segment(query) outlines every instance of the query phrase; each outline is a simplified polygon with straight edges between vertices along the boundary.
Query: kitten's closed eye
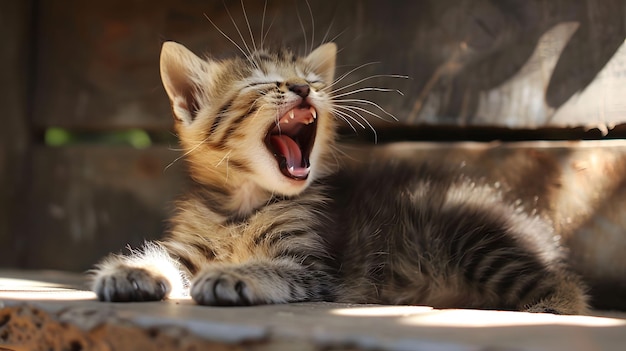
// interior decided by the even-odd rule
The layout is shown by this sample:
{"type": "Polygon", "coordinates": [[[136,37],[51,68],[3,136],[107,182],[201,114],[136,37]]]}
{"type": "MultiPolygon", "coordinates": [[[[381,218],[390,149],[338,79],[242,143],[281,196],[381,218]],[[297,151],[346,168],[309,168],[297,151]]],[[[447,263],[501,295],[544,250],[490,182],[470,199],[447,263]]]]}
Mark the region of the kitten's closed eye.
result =
{"type": "Polygon", "coordinates": [[[248,87],[260,86],[267,85],[273,85],[280,86],[281,83],[280,82],[268,81],[262,81],[260,82],[254,82],[248,83],[248,87]]]}

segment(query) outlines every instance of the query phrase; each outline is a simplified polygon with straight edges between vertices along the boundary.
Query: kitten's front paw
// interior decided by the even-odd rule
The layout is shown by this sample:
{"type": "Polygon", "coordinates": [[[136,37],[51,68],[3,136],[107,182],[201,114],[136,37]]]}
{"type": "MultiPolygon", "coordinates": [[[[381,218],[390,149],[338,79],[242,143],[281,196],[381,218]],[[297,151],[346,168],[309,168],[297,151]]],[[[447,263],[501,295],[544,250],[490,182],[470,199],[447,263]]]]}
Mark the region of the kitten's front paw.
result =
{"type": "Polygon", "coordinates": [[[205,305],[230,306],[255,304],[254,298],[245,277],[234,272],[228,272],[220,270],[209,270],[200,275],[192,284],[191,291],[191,296],[198,304],[205,305]]]}
{"type": "Polygon", "coordinates": [[[127,302],[156,301],[163,300],[171,289],[166,279],[143,268],[129,267],[116,267],[118,268],[105,273],[100,272],[94,279],[93,290],[101,301],[116,302],[127,302]]]}
{"type": "Polygon", "coordinates": [[[304,267],[290,259],[268,260],[251,261],[241,264],[227,264],[213,263],[201,271],[192,282],[190,292],[191,296],[199,305],[218,305],[222,306],[272,304],[318,300],[330,297],[328,285],[332,280],[325,272],[308,270],[304,267]]]}

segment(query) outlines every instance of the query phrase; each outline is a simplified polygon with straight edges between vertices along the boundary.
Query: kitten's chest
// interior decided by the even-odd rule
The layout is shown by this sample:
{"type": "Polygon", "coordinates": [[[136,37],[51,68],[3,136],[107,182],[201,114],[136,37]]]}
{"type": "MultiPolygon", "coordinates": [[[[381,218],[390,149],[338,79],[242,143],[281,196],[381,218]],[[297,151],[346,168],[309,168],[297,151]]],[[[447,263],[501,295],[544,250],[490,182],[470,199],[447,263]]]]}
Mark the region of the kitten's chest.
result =
{"type": "Polygon", "coordinates": [[[325,194],[317,189],[313,189],[298,197],[276,201],[260,208],[245,220],[238,223],[234,223],[224,226],[216,238],[221,254],[216,259],[234,262],[243,262],[255,257],[277,256],[292,251],[295,247],[308,248],[314,251],[326,251],[326,238],[335,235],[328,230],[335,221],[329,210],[329,199],[325,198],[325,194]]]}

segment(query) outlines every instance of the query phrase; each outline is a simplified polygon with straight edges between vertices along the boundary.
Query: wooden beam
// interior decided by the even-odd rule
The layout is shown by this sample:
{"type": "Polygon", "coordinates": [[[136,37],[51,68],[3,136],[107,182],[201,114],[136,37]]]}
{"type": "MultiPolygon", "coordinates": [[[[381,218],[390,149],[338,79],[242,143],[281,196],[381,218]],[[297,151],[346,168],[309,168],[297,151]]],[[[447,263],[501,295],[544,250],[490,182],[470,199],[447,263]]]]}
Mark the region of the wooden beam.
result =
{"type": "Polygon", "coordinates": [[[23,191],[26,184],[25,176],[28,163],[28,154],[30,139],[28,128],[29,124],[28,116],[29,86],[32,77],[30,64],[31,26],[32,20],[31,15],[32,9],[30,1],[0,1],[0,42],[2,46],[0,57],[0,105],[2,109],[2,125],[0,129],[0,265],[16,265],[19,253],[26,248],[18,237],[20,223],[24,220],[24,209],[26,205],[23,191]]]}

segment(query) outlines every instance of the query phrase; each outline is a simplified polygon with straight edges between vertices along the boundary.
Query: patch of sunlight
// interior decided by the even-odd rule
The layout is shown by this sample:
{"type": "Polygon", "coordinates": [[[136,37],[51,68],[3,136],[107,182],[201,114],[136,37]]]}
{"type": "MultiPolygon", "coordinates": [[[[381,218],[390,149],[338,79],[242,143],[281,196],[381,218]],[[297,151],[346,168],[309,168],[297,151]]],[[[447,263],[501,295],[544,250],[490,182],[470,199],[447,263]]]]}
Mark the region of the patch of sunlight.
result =
{"type": "Polygon", "coordinates": [[[97,298],[93,292],[69,288],[63,285],[40,281],[22,279],[0,278],[0,299],[23,300],[87,300],[97,298]]]}
{"type": "Polygon", "coordinates": [[[570,316],[535,313],[504,311],[466,310],[438,310],[430,307],[416,306],[383,306],[379,307],[344,308],[331,311],[336,315],[347,316],[396,317],[399,324],[415,326],[436,327],[499,327],[522,326],[554,325],[597,327],[603,327],[626,326],[626,320],[614,318],[586,316],[570,316]]]}
{"type": "Polygon", "coordinates": [[[426,306],[377,306],[375,307],[366,307],[348,308],[336,309],[331,312],[334,314],[344,316],[364,316],[387,317],[395,317],[410,316],[427,312],[435,311],[434,308],[426,306]]]}
{"type": "Polygon", "coordinates": [[[0,289],[13,288],[15,287],[20,288],[59,288],[64,286],[60,284],[41,281],[21,279],[9,278],[0,278],[0,289]]]}

